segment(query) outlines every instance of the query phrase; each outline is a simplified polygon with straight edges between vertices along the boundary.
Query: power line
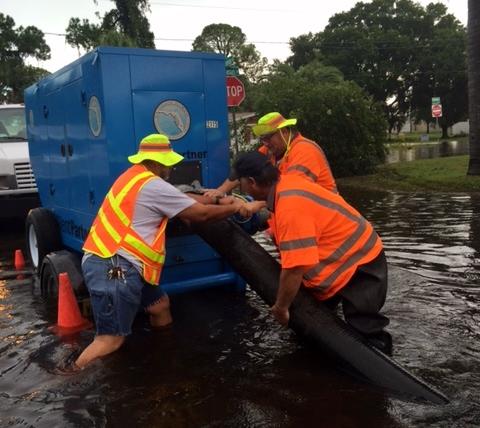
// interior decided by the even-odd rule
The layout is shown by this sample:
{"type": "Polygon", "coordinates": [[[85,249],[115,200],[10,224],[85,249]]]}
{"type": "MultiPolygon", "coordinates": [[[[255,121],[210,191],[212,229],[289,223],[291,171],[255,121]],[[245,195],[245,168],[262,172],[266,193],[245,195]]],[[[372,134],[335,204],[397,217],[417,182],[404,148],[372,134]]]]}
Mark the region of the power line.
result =
{"type": "MultiPolygon", "coordinates": [[[[296,10],[276,9],[272,9],[248,8],[227,6],[207,5],[181,4],[179,4],[164,2],[150,1],[149,4],[152,5],[166,6],[177,7],[190,8],[213,9],[231,10],[246,11],[251,11],[267,13],[271,14],[272,12],[289,13],[303,13],[302,11],[296,10]]],[[[111,2],[111,0],[99,0],[105,2],[111,2]]]]}
{"type": "MultiPolygon", "coordinates": [[[[155,41],[161,41],[184,42],[193,42],[195,39],[171,38],[154,38],[155,41]]],[[[464,69],[445,69],[437,70],[442,72],[442,73],[446,72],[458,74],[462,74],[466,73],[466,68],[464,69]]],[[[253,41],[249,43],[262,44],[289,44],[289,42],[273,41],[253,41]]],[[[45,33],[43,34],[63,37],[66,37],[66,33],[43,32],[45,33]]],[[[433,75],[436,70],[426,70],[419,71],[418,74],[431,74],[433,75]]],[[[336,47],[340,49],[341,45],[334,46],[333,44],[329,44],[328,47],[336,47]]],[[[348,78],[350,75],[344,73],[344,76],[348,78]]],[[[412,46],[410,45],[404,45],[405,48],[412,46]]],[[[424,45],[425,48],[432,47],[424,45]]],[[[391,47],[397,48],[399,45],[391,47]]],[[[348,48],[351,49],[355,47],[353,46],[348,48]]]]}
{"type": "MultiPolygon", "coordinates": [[[[414,43],[416,44],[402,42],[388,41],[390,42],[378,41],[374,41],[372,44],[364,46],[358,43],[352,42],[343,43],[339,42],[323,43],[322,47],[330,49],[343,49],[348,50],[360,48],[374,48],[378,50],[388,50],[400,48],[419,49],[417,48],[432,49],[441,47],[444,48],[449,39],[442,39],[442,41],[431,43],[414,43]],[[383,45],[381,46],[374,46],[376,45],[383,45]]],[[[187,42],[192,42],[196,39],[184,38],[177,38],[157,37],[153,40],[160,41],[187,42]]],[[[248,43],[259,44],[281,44],[286,45],[290,44],[290,41],[248,41],[248,43]]],[[[67,33],[45,32],[43,34],[56,36],[65,37],[67,33]]]]}
{"type": "Polygon", "coordinates": [[[48,32],[44,32],[45,35],[52,35],[57,36],[66,37],[66,34],[64,33],[60,33],[48,32]]]}
{"type": "MultiPolygon", "coordinates": [[[[179,38],[154,38],[154,40],[158,41],[189,42],[193,42],[194,40],[195,39],[179,38]]],[[[284,44],[288,45],[289,43],[290,42],[280,41],[252,41],[247,43],[262,44],[284,44]]],[[[66,37],[66,33],[65,33],[44,32],[44,34],[49,35],[57,36],[66,37]]]]}
{"type": "MultiPolygon", "coordinates": [[[[284,44],[288,46],[289,42],[281,41],[247,41],[247,43],[260,44],[284,44]]],[[[154,40],[163,41],[188,41],[192,42],[195,40],[193,39],[171,38],[154,38],[154,40]]]]}
{"type": "Polygon", "coordinates": [[[298,10],[275,10],[269,9],[249,8],[235,7],[227,6],[205,5],[180,4],[167,3],[163,2],[157,2],[153,1],[149,3],[152,5],[168,6],[179,7],[191,8],[214,9],[234,10],[247,11],[253,11],[267,13],[277,12],[286,13],[298,13],[298,10]]]}

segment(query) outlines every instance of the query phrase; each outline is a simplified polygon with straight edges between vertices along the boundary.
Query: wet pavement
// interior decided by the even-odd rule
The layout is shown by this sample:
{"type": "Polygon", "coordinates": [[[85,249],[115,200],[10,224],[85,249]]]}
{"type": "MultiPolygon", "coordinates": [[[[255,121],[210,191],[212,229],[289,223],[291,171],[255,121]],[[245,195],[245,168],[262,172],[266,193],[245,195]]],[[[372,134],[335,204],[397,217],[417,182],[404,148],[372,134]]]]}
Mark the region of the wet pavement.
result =
{"type": "Polygon", "coordinates": [[[72,376],[55,375],[55,366],[75,350],[84,347],[94,337],[91,330],[61,340],[48,328],[56,322],[56,303],[41,296],[34,276],[17,279],[12,268],[14,249],[24,247],[22,222],[0,224],[0,274],[9,278],[0,280],[0,426],[67,427],[116,426],[194,427],[480,427],[480,196],[462,195],[349,192],[344,188],[341,193],[373,223],[384,241],[392,274],[385,312],[391,319],[390,329],[395,339],[394,358],[404,366],[445,393],[452,401],[446,406],[437,406],[405,401],[355,379],[291,332],[278,326],[269,316],[268,309],[254,293],[214,289],[172,297],[173,328],[161,331],[151,331],[144,317],[137,318],[133,334],[119,352],[96,363],[90,368],[72,376]]]}

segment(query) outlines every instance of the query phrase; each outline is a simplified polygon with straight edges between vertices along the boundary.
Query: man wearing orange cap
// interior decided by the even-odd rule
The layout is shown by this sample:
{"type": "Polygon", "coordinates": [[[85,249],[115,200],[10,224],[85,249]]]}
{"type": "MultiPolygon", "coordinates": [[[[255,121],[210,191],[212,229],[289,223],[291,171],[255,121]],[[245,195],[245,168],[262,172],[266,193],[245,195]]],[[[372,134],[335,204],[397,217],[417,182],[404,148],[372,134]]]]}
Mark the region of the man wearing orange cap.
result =
{"type": "Polygon", "coordinates": [[[391,353],[391,335],[384,330],[390,320],[379,312],[385,301],[387,290],[387,264],[381,240],[369,222],[339,195],[328,191],[301,176],[290,174],[280,174],[278,169],[270,163],[267,157],[256,151],[240,155],[234,165],[242,190],[256,199],[266,201],[268,209],[274,213],[274,228],[275,239],[278,244],[282,269],[275,303],[271,309],[273,315],[283,326],[289,323],[289,309],[302,285],[312,292],[314,297],[333,308],[341,301],[345,320],[354,328],[366,336],[373,345],[387,353],[391,353]]]}
{"type": "MultiPolygon", "coordinates": [[[[271,112],[261,117],[253,128],[253,132],[263,144],[258,151],[268,156],[272,163],[277,166],[282,174],[289,174],[300,175],[311,181],[319,184],[331,192],[338,193],[335,182],[329,164],[321,147],[313,141],[302,136],[295,127],[298,119],[285,119],[279,112],[271,112]]],[[[228,179],[217,189],[211,189],[206,192],[205,196],[218,196],[226,194],[238,185],[238,179],[234,170],[228,179]]]]}
{"type": "Polygon", "coordinates": [[[114,183],[107,194],[92,225],[83,248],[85,252],[82,265],[85,282],[91,297],[91,304],[96,326],[96,335],[92,343],[86,347],[69,369],[78,371],[97,358],[112,353],[122,345],[126,336],[130,334],[133,321],[141,306],[149,316],[152,326],[161,327],[172,323],[168,297],[158,285],[165,258],[165,231],[168,220],[175,217],[188,222],[198,222],[222,219],[238,213],[246,218],[266,204],[240,202],[233,198],[214,199],[201,196],[189,197],[167,182],[172,167],[184,158],[173,150],[166,135],[150,134],[142,140],[137,154],[127,157],[132,164],[114,183]],[[216,203],[216,205],[207,205],[203,203],[216,203]]]}

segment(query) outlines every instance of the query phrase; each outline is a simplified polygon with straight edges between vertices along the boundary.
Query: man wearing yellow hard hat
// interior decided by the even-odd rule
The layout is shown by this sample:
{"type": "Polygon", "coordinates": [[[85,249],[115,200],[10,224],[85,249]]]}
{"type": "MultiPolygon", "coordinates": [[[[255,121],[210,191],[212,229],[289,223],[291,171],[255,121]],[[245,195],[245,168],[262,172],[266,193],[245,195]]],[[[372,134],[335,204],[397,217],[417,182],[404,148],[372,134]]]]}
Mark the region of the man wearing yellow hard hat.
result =
{"type": "Polygon", "coordinates": [[[82,269],[86,285],[89,291],[96,328],[96,335],[92,343],[85,348],[76,361],[65,367],[66,371],[80,370],[97,358],[111,353],[119,348],[130,333],[134,318],[141,306],[149,316],[152,326],[159,327],[172,323],[168,297],[162,290],[159,283],[165,258],[165,231],[168,220],[176,216],[184,221],[197,222],[226,218],[236,213],[248,217],[266,205],[254,202],[246,203],[234,198],[213,199],[203,196],[188,196],[167,182],[172,167],[184,159],[173,150],[168,138],[161,134],[151,134],[142,139],[137,153],[127,158],[133,165],[117,178],[107,194],[91,227],[83,248],[85,254],[82,261],[82,269]],[[213,202],[217,205],[206,205],[213,202]]]}
{"type": "MultiPolygon", "coordinates": [[[[257,124],[252,128],[253,132],[263,144],[258,151],[268,156],[272,163],[277,166],[282,174],[294,174],[303,176],[309,180],[318,184],[330,191],[337,193],[336,184],[324,152],[318,144],[302,136],[296,128],[297,118],[285,119],[279,112],[270,112],[259,119],[257,124]]],[[[238,179],[233,171],[230,176],[219,188],[208,190],[204,195],[211,196],[219,196],[229,192],[238,185],[238,179]]]]}

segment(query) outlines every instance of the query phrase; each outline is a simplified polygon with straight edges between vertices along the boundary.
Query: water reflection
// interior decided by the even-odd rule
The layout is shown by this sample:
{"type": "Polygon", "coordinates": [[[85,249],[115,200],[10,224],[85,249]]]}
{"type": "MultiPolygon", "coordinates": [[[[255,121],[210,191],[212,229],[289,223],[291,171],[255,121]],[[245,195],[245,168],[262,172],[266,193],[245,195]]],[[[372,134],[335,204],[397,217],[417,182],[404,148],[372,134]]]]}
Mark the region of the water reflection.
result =
{"type": "Polygon", "coordinates": [[[436,283],[447,284],[452,286],[477,287],[480,240],[479,222],[480,206],[480,196],[464,194],[429,194],[385,192],[372,194],[365,192],[360,195],[346,191],[348,197],[362,212],[368,218],[372,220],[381,235],[391,263],[404,267],[436,283]]]}
{"type": "Polygon", "coordinates": [[[437,142],[425,143],[405,143],[401,146],[388,146],[388,153],[386,159],[387,164],[405,161],[411,161],[421,159],[427,159],[459,155],[464,155],[469,153],[469,145],[468,138],[462,138],[457,140],[449,140],[437,142]]]}
{"type": "Polygon", "coordinates": [[[344,194],[375,226],[383,240],[390,266],[405,268],[405,277],[391,284],[387,303],[397,341],[403,341],[402,350],[409,364],[418,365],[421,374],[431,379],[441,379],[457,406],[449,410],[449,416],[460,413],[461,408],[468,409],[475,416],[458,420],[450,426],[469,426],[472,420],[480,421],[480,308],[480,265],[479,261],[480,239],[480,199],[479,195],[459,194],[417,194],[386,192],[349,192],[344,188],[344,194]]]}

